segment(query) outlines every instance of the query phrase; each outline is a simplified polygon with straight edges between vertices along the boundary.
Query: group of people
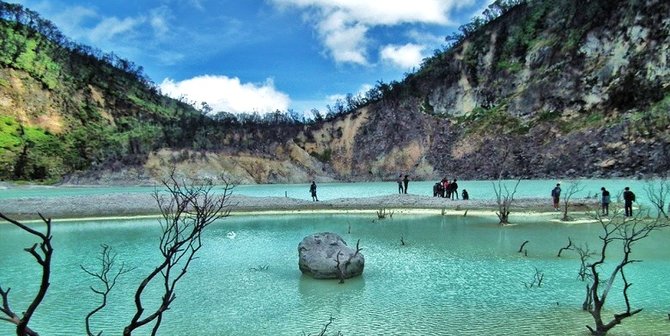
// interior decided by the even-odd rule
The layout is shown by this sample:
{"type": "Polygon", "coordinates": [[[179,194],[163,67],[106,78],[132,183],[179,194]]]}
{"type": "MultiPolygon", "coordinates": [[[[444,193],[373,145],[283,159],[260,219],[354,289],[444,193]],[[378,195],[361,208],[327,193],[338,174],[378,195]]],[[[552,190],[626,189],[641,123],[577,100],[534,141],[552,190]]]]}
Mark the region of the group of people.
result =
{"type": "MultiPolygon", "coordinates": [[[[454,200],[459,198],[458,191],[458,187],[457,178],[450,182],[445,176],[441,181],[436,183],[433,187],[433,197],[441,197],[450,199],[454,200]]],[[[469,195],[467,190],[463,189],[461,196],[463,200],[469,200],[469,195]]]]}
{"type": "MultiPolygon", "coordinates": [[[[629,187],[625,187],[623,192],[624,206],[624,214],[627,218],[633,216],[632,205],[635,200],[635,194],[631,191],[629,187]]],[[[608,216],[609,214],[609,205],[611,202],[610,192],[604,187],[601,187],[600,201],[601,207],[601,215],[608,216]]],[[[557,212],[559,210],[560,204],[559,206],[561,192],[560,183],[557,183],[555,187],[552,190],[551,194],[554,208],[557,212]]]]}
{"type": "Polygon", "coordinates": [[[405,175],[403,176],[401,173],[397,179],[398,189],[399,194],[407,194],[407,190],[409,182],[409,175],[405,175]]]}

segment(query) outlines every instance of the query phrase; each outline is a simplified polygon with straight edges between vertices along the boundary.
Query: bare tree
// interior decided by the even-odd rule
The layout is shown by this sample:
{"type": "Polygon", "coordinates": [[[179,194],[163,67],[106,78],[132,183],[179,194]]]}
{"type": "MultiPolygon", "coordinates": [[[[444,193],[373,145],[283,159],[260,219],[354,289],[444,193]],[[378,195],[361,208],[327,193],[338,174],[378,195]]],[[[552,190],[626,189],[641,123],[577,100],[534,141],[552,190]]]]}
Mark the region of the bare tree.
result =
{"type": "Polygon", "coordinates": [[[151,335],[156,335],[161,324],[164,312],[169,309],[170,305],[176,298],[175,292],[176,286],[186,273],[188,268],[202,245],[201,237],[204,230],[215,221],[229,214],[227,202],[233,188],[226,183],[222,194],[215,195],[213,191],[213,184],[211,180],[189,184],[185,181],[178,181],[173,169],[170,176],[162,181],[163,186],[167,189],[167,197],[156,191],[154,197],[160,209],[161,215],[160,223],[162,230],[159,247],[162,257],[162,262],[142,280],[135,293],[135,312],[129,324],[124,328],[123,335],[129,336],[137,329],[150,323],[154,323],[151,335]],[[144,303],[144,291],[152,282],[159,282],[163,288],[163,293],[157,308],[153,311],[147,313],[144,303]]]}
{"type": "Polygon", "coordinates": [[[541,287],[542,283],[544,279],[544,273],[536,267],[534,267],[535,272],[532,280],[528,283],[524,283],[525,287],[529,289],[535,287],[541,287]]]}
{"type": "Polygon", "coordinates": [[[381,209],[377,210],[376,213],[378,217],[378,219],[386,219],[387,215],[390,218],[392,218],[394,211],[387,211],[386,207],[381,209]]]}
{"type": "Polygon", "coordinates": [[[588,260],[595,255],[595,252],[589,249],[587,242],[582,246],[574,246],[574,249],[580,258],[580,269],[578,273],[578,277],[581,281],[585,281],[591,277],[590,269],[589,267],[588,260]]]}
{"type": "Polygon", "coordinates": [[[563,202],[563,212],[562,221],[569,221],[572,219],[568,216],[568,212],[570,203],[570,199],[576,194],[584,190],[584,186],[582,185],[581,181],[571,181],[568,185],[563,202]]]}
{"type": "Polygon", "coordinates": [[[639,313],[642,309],[632,309],[628,294],[628,290],[632,284],[628,280],[625,273],[626,266],[642,260],[631,259],[632,248],[637,242],[647,237],[654,231],[669,226],[668,221],[643,219],[640,215],[631,218],[616,216],[606,220],[597,214],[597,218],[601,225],[603,232],[600,238],[602,244],[598,258],[595,262],[588,265],[592,279],[591,286],[586,288],[593,303],[588,309],[594,319],[595,327],[587,326],[592,335],[602,336],[625,319],[639,313]],[[603,321],[602,312],[609,294],[613,287],[614,281],[620,278],[623,283],[622,295],[624,299],[626,307],[625,311],[614,315],[612,320],[608,322],[603,321]],[[614,268],[609,272],[609,277],[604,277],[602,267],[605,263],[608,250],[612,247],[613,243],[620,243],[623,253],[621,258],[614,268]]]}
{"type": "Polygon", "coordinates": [[[51,219],[43,217],[41,213],[39,216],[46,225],[46,233],[35,230],[18,221],[11,219],[0,213],[0,218],[14,225],[40,239],[40,243],[36,243],[31,247],[23,249],[33,256],[36,261],[42,268],[42,273],[40,287],[37,294],[24,313],[20,316],[11,309],[9,302],[9,294],[11,287],[4,290],[0,287],[0,296],[2,299],[2,306],[0,310],[5,316],[0,319],[16,325],[16,332],[17,336],[35,336],[39,334],[27,326],[31,318],[36,310],[43,300],[50,285],[51,263],[53,251],[51,243],[51,219]]]}
{"type": "Polygon", "coordinates": [[[348,273],[347,269],[350,264],[351,266],[351,262],[359,253],[363,249],[359,247],[360,242],[360,238],[358,241],[357,239],[356,249],[354,253],[355,254],[350,255],[348,259],[342,264],[341,265],[340,259],[341,251],[338,251],[337,255],[336,256],[336,268],[338,271],[339,283],[344,283],[344,279],[346,278],[348,273]]]}
{"type": "Polygon", "coordinates": [[[85,320],[86,330],[88,336],[98,335],[98,336],[102,335],[102,330],[96,334],[91,329],[91,317],[102,310],[107,304],[107,299],[109,294],[115,286],[118,278],[122,275],[133,270],[133,268],[127,268],[123,262],[118,268],[115,265],[117,255],[112,253],[110,246],[104,244],[100,246],[102,247],[100,259],[100,271],[98,272],[91,271],[83,266],[80,266],[83,271],[98,280],[102,283],[102,289],[95,288],[91,285],[90,290],[99,295],[103,298],[101,304],[86,315],[85,320]]]}
{"type": "MultiPolygon", "coordinates": [[[[327,331],[329,327],[333,322],[336,319],[331,316],[329,319],[329,321],[325,324],[324,325],[321,330],[316,336],[328,336],[327,331]]],[[[341,336],[343,335],[340,330],[335,333],[331,335],[337,336],[341,336]]],[[[308,336],[310,336],[313,334],[308,334],[308,336]]]]}
{"type": "Polygon", "coordinates": [[[521,180],[518,179],[511,190],[508,188],[507,184],[503,184],[502,180],[498,179],[497,184],[496,182],[492,182],[496,198],[498,209],[496,213],[500,221],[499,223],[502,225],[509,224],[509,216],[511,207],[514,201],[514,196],[516,192],[521,180]]]}
{"type": "Polygon", "coordinates": [[[564,250],[568,250],[573,249],[573,243],[570,237],[568,237],[568,245],[567,245],[564,247],[560,248],[557,254],[557,257],[561,257],[561,255],[564,250]]]}
{"type": "MultiPolygon", "coordinates": [[[[666,211],[666,207],[667,201],[670,196],[670,182],[665,175],[657,184],[652,181],[647,181],[647,182],[644,188],[648,198],[658,212],[658,217],[664,216],[667,220],[670,217],[666,211]]],[[[667,210],[670,211],[670,205],[667,210]]]]}

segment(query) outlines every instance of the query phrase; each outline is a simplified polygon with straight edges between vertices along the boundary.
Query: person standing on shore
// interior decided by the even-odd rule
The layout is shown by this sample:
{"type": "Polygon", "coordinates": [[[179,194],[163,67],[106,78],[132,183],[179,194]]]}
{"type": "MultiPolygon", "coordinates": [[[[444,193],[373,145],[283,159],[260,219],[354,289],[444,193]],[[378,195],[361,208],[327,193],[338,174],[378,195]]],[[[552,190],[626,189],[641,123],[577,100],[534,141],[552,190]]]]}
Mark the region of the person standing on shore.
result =
{"type": "Polygon", "coordinates": [[[553,189],[552,190],[551,194],[553,202],[553,206],[556,211],[560,210],[559,209],[560,195],[561,192],[560,183],[557,183],[555,188],[553,189]]]}
{"type": "Polygon", "coordinates": [[[313,201],[318,201],[317,192],[317,187],[315,181],[312,181],[311,185],[310,186],[310,191],[312,198],[313,201]]]}
{"type": "Polygon", "coordinates": [[[607,188],[601,187],[601,192],[602,190],[601,197],[601,214],[607,216],[608,216],[610,199],[610,192],[605,189],[607,188]]]}
{"type": "Polygon", "coordinates": [[[403,180],[402,180],[404,187],[403,193],[406,194],[407,194],[408,185],[409,181],[409,175],[405,175],[403,180]]]}
{"type": "Polygon", "coordinates": [[[403,176],[401,173],[397,179],[398,189],[399,194],[403,194],[404,193],[403,184],[403,176]]]}
{"type": "Polygon", "coordinates": [[[635,195],[632,191],[631,192],[629,187],[625,187],[623,193],[624,203],[625,217],[629,217],[633,216],[632,208],[632,204],[635,200],[635,195]]]}
{"type": "Polygon", "coordinates": [[[451,198],[452,200],[456,199],[456,201],[459,197],[458,192],[458,186],[457,179],[454,179],[451,183],[450,185],[451,189],[451,198]]]}

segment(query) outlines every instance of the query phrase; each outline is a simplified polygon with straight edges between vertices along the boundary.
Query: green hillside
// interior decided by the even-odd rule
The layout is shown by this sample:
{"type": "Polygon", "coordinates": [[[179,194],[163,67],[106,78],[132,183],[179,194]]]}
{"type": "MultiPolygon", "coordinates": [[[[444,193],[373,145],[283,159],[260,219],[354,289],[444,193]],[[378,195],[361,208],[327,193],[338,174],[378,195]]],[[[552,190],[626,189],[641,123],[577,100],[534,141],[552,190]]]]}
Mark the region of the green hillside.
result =
{"type": "Polygon", "coordinates": [[[399,81],[380,83],[361,97],[350,96],[313,121],[298,120],[289,113],[233,115],[229,113],[206,114],[183,101],[164,97],[136,63],[70,41],[51,23],[23,6],[0,3],[0,179],[78,183],[140,183],[157,177],[159,168],[170,162],[193,174],[217,177],[221,172],[236,183],[296,183],[315,179],[352,181],[393,179],[400,171],[419,179],[439,179],[448,175],[470,180],[504,177],[546,178],[565,177],[638,177],[666,174],[670,166],[670,3],[666,1],[578,0],[501,0],[493,2],[482,16],[461,27],[457,33],[447,37],[448,44],[423,61],[422,66],[399,81]],[[128,175],[141,176],[142,181],[129,179],[128,175]]]}

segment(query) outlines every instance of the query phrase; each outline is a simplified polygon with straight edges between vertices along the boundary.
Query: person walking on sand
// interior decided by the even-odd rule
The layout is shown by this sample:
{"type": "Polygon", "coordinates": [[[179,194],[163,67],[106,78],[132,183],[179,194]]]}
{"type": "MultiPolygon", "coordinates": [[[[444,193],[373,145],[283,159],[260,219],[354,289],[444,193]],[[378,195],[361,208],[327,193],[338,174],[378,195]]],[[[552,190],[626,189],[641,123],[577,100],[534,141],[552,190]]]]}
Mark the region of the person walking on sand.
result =
{"type": "Polygon", "coordinates": [[[404,188],[403,191],[404,194],[407,194],[408,185],[409,181],[409,175],[405,175],[403,180],[402,180],[404,188]]]}
{"type": "Polygon", "coordinates": [[[311,185],[309,191],[310,189],[311,196],[313,201],[318,201],[317,192],[317,186],[315,182],[316,181],[312,181],[311,185]]]}
{"type": "Polygon", "coordinates": [[[629,217],[633,216],[632,208],[632,204],[635,200],[635,195],[632,191],[631,192],[629,187],[625,187],[623,193],[624,203],[625,217],[629,217]]]}
{"type": "Polygon", "coordinates": [[[556,211],[559,211],[559,207],[560,197],[561,192],[560,183],[557,183],[555,188],[553,189],[552,190],[551,194],[553,202],[553,206],[556,211]]]}
{"type": "Polygon", "coordinates": [[[610,198],[610,192],[605,189],[607,188],[601,187],[601,214],[608,217],[610,198]]]}
{"type": "Polygon", "coordinates": [[[397,179],[398,189],[399,194],[403,194],[404,191],[403,186],[403,176],[401,173],[397,179]]]}

